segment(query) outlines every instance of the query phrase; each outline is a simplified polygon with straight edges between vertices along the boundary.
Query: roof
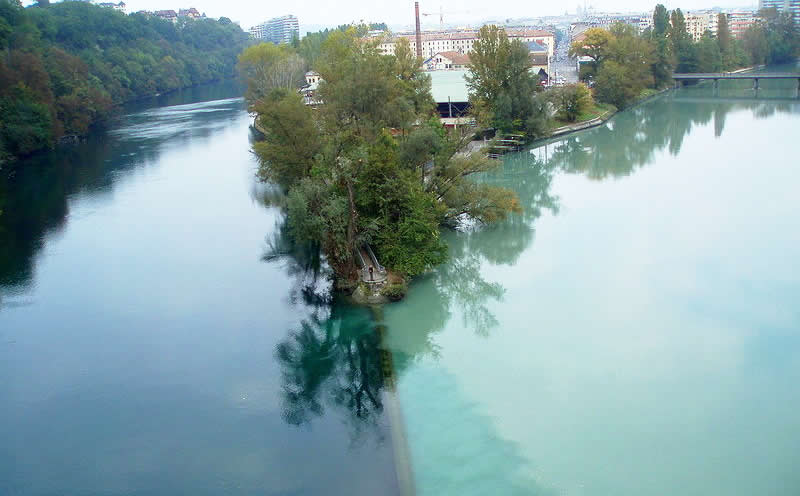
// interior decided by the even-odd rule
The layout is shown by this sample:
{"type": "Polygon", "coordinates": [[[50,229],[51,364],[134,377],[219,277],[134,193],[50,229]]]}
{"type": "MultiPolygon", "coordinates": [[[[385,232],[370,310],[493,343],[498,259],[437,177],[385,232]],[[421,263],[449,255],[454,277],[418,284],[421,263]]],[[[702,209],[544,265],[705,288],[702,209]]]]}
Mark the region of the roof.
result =
{"type": "MultiPolygon", "coordinates": [[[[480,33],[476,30],[465,30],[463,31],[455,31],[433,32],[421,33],[421,38],[422,42],[440,40],[455,40],[478,39],[480,33]]],[[[514,29],[510,28],[505,30],[509,37],[554,37],[553,33],[547,31],[535,29],[514,29]]],[[[411,41],[415,41],[415,33],[402,33],[390,41],[395,41],[399,38],[403,37],[411,41]]]]}
{"type": "Polygon", "coordinates": [[[455,64],[462,65],[466,65],[470,63],[470,59],[469,55],[454,51],[446,51],[444,52],[438,52],[434,57],[438,55],[446,58],[450,60],[455,64]]]}
{"type": "Polygon", "coordinates": [[[533,42],[529,42],[525,43],[525,45],[531,53],[542,52],[548,52],[547,48],[535,41],[531,41],[533,42]]]}

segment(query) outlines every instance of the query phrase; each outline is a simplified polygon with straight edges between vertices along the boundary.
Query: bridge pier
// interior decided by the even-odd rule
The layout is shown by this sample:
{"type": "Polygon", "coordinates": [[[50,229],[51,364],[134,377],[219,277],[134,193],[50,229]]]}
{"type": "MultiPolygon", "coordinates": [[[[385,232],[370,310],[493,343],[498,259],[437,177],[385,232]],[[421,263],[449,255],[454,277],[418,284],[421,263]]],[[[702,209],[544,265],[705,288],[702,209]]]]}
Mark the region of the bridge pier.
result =
{"type": "Polygon", "coordinates": [[[759,88],[759,78],[754,78],[754,80],[753,89],[757,91],[759,88]]]}

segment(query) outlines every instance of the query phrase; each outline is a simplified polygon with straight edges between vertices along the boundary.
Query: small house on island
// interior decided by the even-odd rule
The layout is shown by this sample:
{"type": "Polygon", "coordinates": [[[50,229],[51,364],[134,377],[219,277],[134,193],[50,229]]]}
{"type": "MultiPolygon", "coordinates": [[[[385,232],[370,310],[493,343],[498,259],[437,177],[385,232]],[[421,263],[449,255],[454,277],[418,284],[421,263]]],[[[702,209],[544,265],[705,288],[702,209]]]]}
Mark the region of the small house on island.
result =
{"type": "Polygon", "coordinates": [[[470,62],[469,55],[454,51],[447,51],[437,53],[423,63],[423,68],[428,71],[449,70],[462,70],[466,69],[470,62]]]}

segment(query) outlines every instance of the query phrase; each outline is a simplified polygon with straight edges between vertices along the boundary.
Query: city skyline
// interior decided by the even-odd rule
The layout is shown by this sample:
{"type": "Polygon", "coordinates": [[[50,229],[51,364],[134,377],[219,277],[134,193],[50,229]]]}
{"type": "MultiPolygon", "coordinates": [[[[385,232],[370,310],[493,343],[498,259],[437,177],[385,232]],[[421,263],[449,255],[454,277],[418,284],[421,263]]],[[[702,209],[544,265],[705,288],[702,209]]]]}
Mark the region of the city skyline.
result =
{"type": "MultiPolygon", "coordinates": [[[[401,2],[351,2],[345,6],[320,0],[311,0],[303,5],[303,9],[284,5],[276,7],[237,0],[222,3],[210,0],[128,0],[127,5],[128,11],[173,9],[194,7],[214,18],[227,17],[240,24],[244,30],[275,17],[291,14],[299,18],[301,36],[306,32],[353,22],[385,22],[392,27],[413,26],[413,1],[401,2]]],[[[574,14],[579,6],[583,9],[584,3],[580,1],[558,5],[549,4],[535,5],[519,0],[504,4],[504,10],[499,11],[491,5],[475,0],[464,0],[458,3],[453,2],[421,1],[420,6],[424,28],[430,28],[438,26],[440,9],[443,13],[445,25],[479,23],[488,19],[525,18],[562,15],[566,12],[574,14]]],[[[718,8],[757,7],[758,3],[751,0],[689,0],[662,2],[668,9],[680,8],[685,11],[718,8]]],[[[643,12],[652,10],[658,2],[647,3],[631,0],[604,0],[585,3],[599,12],[643,12]]]]}

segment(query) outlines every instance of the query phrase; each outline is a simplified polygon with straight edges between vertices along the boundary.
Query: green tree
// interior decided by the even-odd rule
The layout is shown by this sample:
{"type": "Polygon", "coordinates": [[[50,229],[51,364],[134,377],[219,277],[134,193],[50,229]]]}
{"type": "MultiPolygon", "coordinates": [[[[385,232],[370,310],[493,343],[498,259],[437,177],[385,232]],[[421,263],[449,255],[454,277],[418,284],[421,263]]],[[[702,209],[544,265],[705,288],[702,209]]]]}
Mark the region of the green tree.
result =
{"type": "Polygon", "coordinates": [[[528,49],[518,40],[510,40],[503,29],[493,25],[481,27],[479,38],[474,44],[470,57],[469,73],[466,78],[470,94],[470,101],[477,119],[482,125],[504,131],[523,131],[536,138],[538,130],[530,125],[529,117],[539,112],[535,100],[536,93],[541,90],[537,76],[530,72],[531,63],[528,49]]]}
{"type": "Polygon", "coordinates": [[[696,66],[695,55],[692,50],[692,44],[690,36],[686,29],[685,19],[683,14],[680,9],[675,9],[671,14],[671,24],[668,35],[671,43],[671,50],[677,61],[676,71],[684,73],[687,72],[695,72],[696,66]]]}
{"type": "Polygon", "coordinates": [[[47,133],[6,133],[6,138],[50,135],[48,139],[27,140],[20,144],[5,143],[6,151],[30,152],[31,143],[46,149],[54,139],[67,134],[86,134],[92,125],[107,117],[115,106],[129,100],[235,75],[236,55],[248,44],[247,35],[235,24],[206,19],[174,24],[162,19],[135,14],[129,16],[85,2],[58,2],[43,8],[22,8],[18,0],[0,0],[0,90],[0,99],[14,99],[15,88],[25,87],[31,98],[23,101],[26,111],[12,112],[7,108],[6,120],[12,117],[26,120],[18,122],[3,121],[5,129],[30,129],[31,110],[42,104],[50,116],[47,133]]]}
{"type": "Polygon", "coordinates": [[[658,4],[653,13],[654,27],[651,34],[655,51],[654,58],[652,65],[652,70],[655,86],[660,87],[668,84],[671,80],[671,75],[675,66],[674,56],[672,52],[670,40],[668,39],[669,21],[669,15],[666,9],[662,4],[658,4]]]}
{"type": "Polygon", "coordinates": [[[263,128],[269,130],[270,135],[269,139],[257,142],[254,147],[260,160],[259,177],[264,181],[269,181],[289,187],[308,175],[314,163],[315,155],[320,151],[318,132],[312,110],[304,104],[301,97],[294,91],[283,89],[274,89],[268,97],[258,101],[253,107],[263,128]]]}
{"type": "Polygon", "coordinates": [[[590,70],[586,75],[594,75],[607,56],[608,45],[612,38],[611,33],[607,30],[600,28],[590,28],[585,31],[583,40],[574,42],[569,49],[569,53],[570,57],[588,57],[592,60],[589,63],[590,70]]]}
{"type": "Polygon", "coordinates": [[[652,68],[654,57],[654,50],[650,41],[638,35],[632,26],[620,23],[616,23],[609,31],[610,38],[606,48],[606,57],[599,69],[595,80],[596,95],[599,100],[623,108],[631,104],[641,93],[644,88],[652,87],[654,83],[652,68]]]}
{"type": "Polygon", "coordinates": [[[742,35],[742,45],[745,51],[748,55],[751,63],[756,65],[766,63],[770,54],[770,49],[765,26],[759,23],[748,28],[742,35]]]}
{"type": "Polygon", "coordinates": [[[788,12],[779,12],[773,8],[759,10],[759,15],[763,20],[768,50],[766,58],[766,64],[775,64],[786,63],[794,60],[800,51],[800,32],[795,25],[791,16],[788,12]]]}
{"type": "Polygon", "coordinates": [[[652,32],[654,37],[662,37],[666,38],[670,24],[669,13],[663,4],[657,4],[654,10],[653,17],[653,28],[652,32]]]}
{"type": "Polygon", "coordinates": [[[727,70],[735,66],[734,41],[730,29],[727,15],[721,12],[718,16],[718,28],[716,37],[720,54],[722,59],[722,67],[727,70]]]}
{"type": "Polygon", "coordinates": [[[561,118],[569,122],[574,122],[583,114],[591,109],[594,104],[591,92],[586,85],[580,83],[573,84],[554,90],[554,102],[561,118]]]}
{"type": "Polygon", "coordinates": [[[401,274],[414,276],[445,260],[447,249],[439,235],[439,226],[453,219],[468,216],[483,222],[498,219],[516,208],[513,195],[503,195],[501,189],[470,188],[467,176],[498,164],[482,156],[457,154],[461,137],[450,136],[433,117],[429,78],[421,73],[418,59],[401,43],[395,56],[384,56],[377,48],[377,40],[363,40],[356,28],[331,32],[323,42],[315,66],[322,78],[318,94],[323,103],[311,111],[291,90],[274,90],[254,107],[266,133],[264,141],[254,146],[261,161],[261,179],[276,181],[287,191],[286,210],[290,232],[298,241],[320,246],[341,284],[357,278],[356,254],[363,243],[370,243],[385,266],[401,274]]]}
{"type": "Polygon", "coordinates": [[[238,57],[238,68],[242,77],[247,83],[246,98],[251,107],[271,93],[274,89],[296,89],[302,84],[306,66],[305,61],[288,45],[278,45],[271,43],[263,43],[246,48],[238,57]]]}
{"type": "Polygon", "coordinates": [[[29,89],[19,84],[13,89],[8,97],[0,99],[0,139],[4,144],[4,148],[11,154],[17,156],[24,156],[50,146],[52,142],[52,120],[47,106],[37,102],[36,95],[29,89]]]}

